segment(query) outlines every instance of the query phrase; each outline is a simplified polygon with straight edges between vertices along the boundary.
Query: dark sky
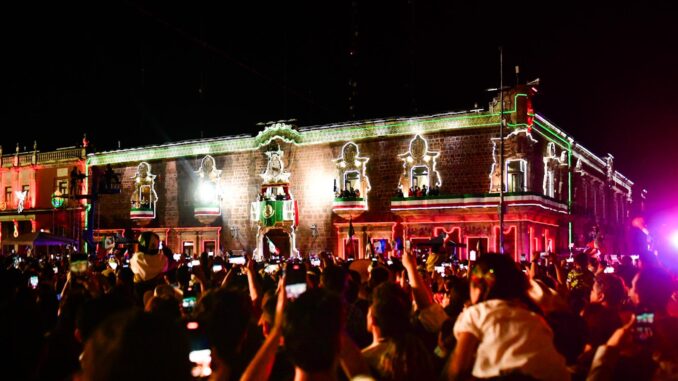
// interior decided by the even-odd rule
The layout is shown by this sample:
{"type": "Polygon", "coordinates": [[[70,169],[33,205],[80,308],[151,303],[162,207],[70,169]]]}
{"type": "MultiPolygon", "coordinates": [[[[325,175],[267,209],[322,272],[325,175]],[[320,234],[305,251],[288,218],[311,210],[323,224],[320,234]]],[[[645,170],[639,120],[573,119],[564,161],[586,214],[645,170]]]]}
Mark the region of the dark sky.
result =
{"type": "Polygon", "coordinates": [[[485,108],[490,97],[483,89],[498,86],[498,46],[504,46],[507,82],[514,83],[513,65],[520,65],[523,79],[541,78],[540,94],[536,101],[536,109],[598,155],[614,154],[617,169],[648,190],[656,212],[677,207],[674,191],[678,186],[677,119],[678,105],[678,23],[675,9],[647,3],[603,5],[545,2],[505,1],[502,6],[483,1],[360,1],[353,8],[350,1],[315,1],[230,1],[210,2],[124,1],[50,2],[49,6],[25,2],[3,6],[1,21],[0,123],[4,132],[0,139],[7,152],[18,142],[29,147],[36,138],[42,150],[77,144],[85,131],[99,149],[114,148],[119,140],[126,147],[177,140],[257,131],[257,122],[294,118],[304,125],[377,117],[414,115],[472,108],[475,101],[485,108]],[[353,111],[349,111],[350,80],[357,82],[353,111]]]}

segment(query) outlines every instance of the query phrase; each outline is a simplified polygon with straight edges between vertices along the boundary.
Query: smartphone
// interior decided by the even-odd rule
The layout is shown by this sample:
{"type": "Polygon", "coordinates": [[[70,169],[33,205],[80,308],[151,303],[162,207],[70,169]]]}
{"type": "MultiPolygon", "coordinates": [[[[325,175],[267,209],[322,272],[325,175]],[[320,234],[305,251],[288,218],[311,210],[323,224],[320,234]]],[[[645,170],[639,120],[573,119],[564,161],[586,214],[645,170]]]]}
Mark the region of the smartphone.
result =
{"type": "Polygon", "coordinates": [[[189,313],[193,311],[193,309],[196,303],[196,297],[194,296],[187,296],[182,299],[182,306],[183,310],[189,313]]]}
{"type": "Polygon", "coordinates": [[[32,289],[36,289],[38,285],[38,276],[34,275],[29,277],[29,283],[32,289]]]}
{"type": "Polygon", "coordinates": [[[212,270],[214,273],[222,271],[223,268],[221,264],[214,264],[212,268],[212,270]]]}
{"type": "Polygon", "coordinates": [[[604,269],[604,273],[614,273],[614,267],[610,266],[608,266],[604,269]]]}
{"type": "Polygon", "coordinates": [[[636,314],[636,321],[633,330],[634,337],[637,342],[642,343],[647,343],[653,336],[654,313],[646,312],[647,313],[636,314]]]}
{"type": "Polygon", "coordinates": [[[53,270],[55,274],[58,274],[59,272],[59,268],[55,266],[51,268],[53,269],[51,270],[53,270]]]}
{"type": "Polygon", "coordinates": [[[394,264],[393,263],[393,261],[389,259],[388,261],[387,259],[387,264],[390,265],[394,264]]]}
{"type": "Polygon", "coordinates": [[[192,364],[192,369],[191,373],[194,378],[202,378],[210,376],[213,373],[210,366],[211,362],[211,352],[208,340],[197,321],[189,321],[186,325],[190,345],[189,360],[192,364]]]}
{"type": "Polygon", "coordinates": [[[246,263],[246,258],[243,256],[239,257],[229,257],[229,262],[230,264],[245,265],[246,263]]]}
{"type": "Polygon", "coordinates": [[[191,262],[192,266],[199,266],[200,264],[200,260],[196,259],[191,262]]]}
{"type": "Polygon", "coordinates": [[[320,266],[321,262],[319,258],[315,257],[311,257],[310,262],[312,266],[316,267],[320,266]]]}
{"type": "Polygon", "coordinates": [[[111,268],[111,269],[115,271],[117,268],[118,264],[116,260],[111,258],[112,259],[109,259],[108,263],[111,268]]]}
{"type": "Polygon", "coordinates": [[[298,263],[288,263],[286,270],[286,284],[285,288],[288,300],[294,300],[300,296],[304,291],[305,293],[307,287],[306,282],[306,272],[304,266],[298,263]]]}
{"type": "Polygon", "coordinates": [[[406,240],[405,243],[405,250],[408,250],[408,252],[411,248],[411,242],[410,240],[406,240]]]}
{"type": "Polygon", "coordinates": [[[445,275],[445,266],[435,266],[435,271],[441,275],[445,275]]]}
{"type": "Polygon", "coordinates": [[[178,261],[181,260],[182,254],[178,253],[174,253],[176,254],[173,254],[173,257],[174,261],[178,261]]]}

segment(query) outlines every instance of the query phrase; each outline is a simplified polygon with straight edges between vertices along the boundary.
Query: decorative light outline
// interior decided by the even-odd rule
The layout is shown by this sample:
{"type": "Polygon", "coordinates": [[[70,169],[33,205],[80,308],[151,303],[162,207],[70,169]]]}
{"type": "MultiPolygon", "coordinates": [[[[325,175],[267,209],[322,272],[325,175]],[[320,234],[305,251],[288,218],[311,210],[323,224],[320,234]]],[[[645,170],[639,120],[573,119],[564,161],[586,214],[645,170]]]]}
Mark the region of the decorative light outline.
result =
{"type": "Polygon", "coordinates": [[[150,190],[151,190],[150,194],[151,200],[149,200],[152,205],[150,209],[152,210],[152,217],[150,216],[142,215],[131,217],[131,219],[155,219],[156,215],[156,204],[158,200],[157,194],[155,190],[155,178],[158,176],[151,173],[151,166],[146,162],[141,162],[137,167],[135,175],[130,178],[135,180],[135,191],[131,192],[133,196],[135,192],[139,192],[139,198],[141,198],[140,189],[136,187],[136,182],[141,176],[139,171],[140,171],[141,166],[146,165],[147,169],[146,179],[151,181],[150,190]]]}
{"type": "Polygon", "coordinates": [[[287,143],[297,145],[303,140],[303,136],[289,124],[281,122],[278,122],[264,128],[264,130],[260,131],[254,139],[254,144],[259,148],[268,144],[275,139],[279,139],[287,143]],[[293,138],[289,138],[283,135],[278,135],[276,134],[283,132],[291,134],[293,138]],[[271,135],[266,141],[262,141],[267,135],[271,135]]]}
{"type": "Polygon", "coordinates": [[[507,177],[504,182],[505,187],[504,192],[508,193],[511,192],[518,192],[516,191],[509,191],[508,186],[508,174],[509,176],[508,168],[510,162],[517,161],[523,162],[521,164],[521,170],[523,170],[523,188],[522,192],[530,192],[527,186],[528,170],[528,161],[525,159],[520,158],[516,159],[505,159],[505,173],[507,177]]]}
{"type": "MultiPolygon", "coordinates": [[[[502,140],[499,138],[491,138],[491,142],[493,143],[492,154],[493,163],[492,163],[489,176],[490,180],[490,186],[489,193],[498,193],[493,191],[493,177],[496,166],[498,164],[496,158],[497,145],[497,141],[502,140]]],[[[504,137],[504,141],[514,135],[518,136],[517,135],[524,132],[526,136],[534,143],[539,143],[532,135],[528,129],[516,129],[506,136],[504,137]]],[[[507,183],[507,177],[504,182],[505,186],[507,183]]],[[[527,172],[524,180],[527,181],[527,172]]],[[[505,176],[508,176],[507,172],[505,172],[505,176]]],[[[528,188],[525,186],[526,190],[528,188]]]]}
{"type": "Polygon", "coordinates": [[[216,164],[216,160],[210,155],[205,155],[201,161],[199,169],[194,172],[199,178],[197,188],[194,193],[194,201],[197,205],[194,205],[194,215],[199,216],[217,216],[221,215],[221,202],[223,195],[223,190],[221,184],[221,178],[222,170],[217,169],[216,164]],[[212,183],[211,179],[205,177],[205,175],[209,176],[209,174],[205,173],[204,167],[207,160],[211,160],[213,164],[211,173],[214,173],[215,180],[213,182],[215,189],[214,199],[209,201],[205,206],[205,200],[203,200],[202,190],[203,184],[212,183]],[[214,209],[213,205],[217,206],[218,211],[214,209]]]}
{"type": "MultiPolygon", "coordinates": [[[[408,163],[413,162],[412,147],[413,142],[419,137],[424,143],[424,150],[422,160],[427,164],[421,165],[415,165],[418,166],[426,166],[429,170],[429,188],[431,185],[430,177],[432,172],[434,172],[436,176],[436,182],[435,186],[440,187],[442,184],[442,180],[440,175],[436,168],[437,164],[437,159],[440,155],[440,151],[429,151],[428,141],[420,134],[416,134],[410,141],[408,145],[408,151],[398,155],[398,158],[403,161],[403,169],[406,170],[408,163]],[[429,162],[423,159],[428,156],[433,165],[428,164],[429,162]]],[[[416,166],[411,166],[410,173],[403,172],[403,174],[407,175],[411,188],[412,184],[411,171],[416,166]]],[[[413,197],[409,195],[409,189],[407,189],[408,197],[413,197]]],[[[402,184],[399,179],[399,185],[402,186],[402,184]]]]}
{"type": "MultiPolygon", "coordinates": [[[[371,189],[371,184],[369,178],[366,173],[367,162],[368,163],[370,159],[367,157],[360,157],[360,150],[358,145],[352,141],[350,141],[345,143],[342,147],[340,151],[340,157],[333,160],[338,167],[342,162],[347,163],[344,157],[345,155],[345,150],[347,146],[351,145],[355,146],[356,152],[355,160],[360,162],[362,166],[362,171],[357,173],[365,179],[365,194],[361,195],[364,200],[364,206],[360,208],[354,208],[354,210],[368,210],[368,195],[371,189]]],[[[346,183],[342,183],[339,188],[340,189],[346,183]]],[[[352,167],[357,167],[354,162],[352,167]]],[[[347,210],[349,209],[343,208],[341,210],[347,210]]],[[[345,176],[346,171],[344,171],[345,176]]]]}

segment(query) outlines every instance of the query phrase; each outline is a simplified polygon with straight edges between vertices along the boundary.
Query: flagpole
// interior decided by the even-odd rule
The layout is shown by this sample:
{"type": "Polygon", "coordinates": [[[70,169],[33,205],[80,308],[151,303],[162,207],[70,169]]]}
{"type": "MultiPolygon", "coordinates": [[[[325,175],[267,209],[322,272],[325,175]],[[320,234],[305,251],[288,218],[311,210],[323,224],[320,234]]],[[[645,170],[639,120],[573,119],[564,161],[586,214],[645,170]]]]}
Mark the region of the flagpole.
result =
{"type": "Polygon", "coordinates": [[[504,255],[504,179],[504,135],[503,137],[504,114],[503,67],[503,48],[499,46],[500,60],[500,100],[501,106],[499,131],[500,147],[500,169],[499,214],[499,253],[504,255]]]}

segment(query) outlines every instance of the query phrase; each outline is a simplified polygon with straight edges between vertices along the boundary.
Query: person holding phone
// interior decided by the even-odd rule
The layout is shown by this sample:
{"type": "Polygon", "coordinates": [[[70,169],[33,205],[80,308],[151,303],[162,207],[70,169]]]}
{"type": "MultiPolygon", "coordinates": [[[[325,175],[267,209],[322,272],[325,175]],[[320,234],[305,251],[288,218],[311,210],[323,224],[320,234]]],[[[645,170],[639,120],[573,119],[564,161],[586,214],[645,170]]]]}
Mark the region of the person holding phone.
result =
{"type": "Polygon", "coordinates": [[[629,292],[629,299],[637,311],[631,320],[614,332],[605,345],[598,346],[587,379],[593,381],[615,379],[648,379],[673,380],[678,379],[678,319],[667,314],[667,306],[675,289],[671,275],[658,267],[641,269],[634,277],[629,292]]]}

